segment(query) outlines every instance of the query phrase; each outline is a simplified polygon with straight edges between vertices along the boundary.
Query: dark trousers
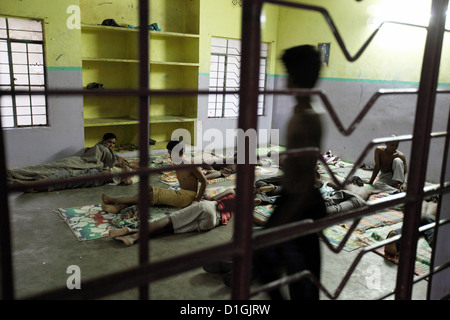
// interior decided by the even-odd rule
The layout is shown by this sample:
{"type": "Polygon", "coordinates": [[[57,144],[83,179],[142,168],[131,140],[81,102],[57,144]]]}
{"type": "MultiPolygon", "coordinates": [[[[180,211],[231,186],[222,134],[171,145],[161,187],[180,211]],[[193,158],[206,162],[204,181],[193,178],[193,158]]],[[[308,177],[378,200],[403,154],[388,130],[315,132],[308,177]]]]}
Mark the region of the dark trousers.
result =
{"type": "MultiPolygon", "coordinates": [[[[264,248],[255,251],[253,258],[254,268],[258,276],[263,283],[268,283],[280,278],[280,276],[283,272],[289,275],[306,270],[310,271],[319,282],[320,280],[320,268],[321,264],[319,239],[317,234],[310,234],[287,242],[264,248]]],[[[300,204],[296,203],[297,197],[294,195],[284,195],[277,200],[275,209],[267,224],[267,228],[275,227],[284,224],[305,219],[319,219],[325,217],[325,206],[322,198],[318,190],[313,190],[312,194],[307,204],[300,204]]],[[[319,300],[319,290],[316,285],[307,277],[288,285],[291,300],[319,300]]],[[[283,299],[279,290],[273,290],[268,293],[272,299],[283,299]]]]}

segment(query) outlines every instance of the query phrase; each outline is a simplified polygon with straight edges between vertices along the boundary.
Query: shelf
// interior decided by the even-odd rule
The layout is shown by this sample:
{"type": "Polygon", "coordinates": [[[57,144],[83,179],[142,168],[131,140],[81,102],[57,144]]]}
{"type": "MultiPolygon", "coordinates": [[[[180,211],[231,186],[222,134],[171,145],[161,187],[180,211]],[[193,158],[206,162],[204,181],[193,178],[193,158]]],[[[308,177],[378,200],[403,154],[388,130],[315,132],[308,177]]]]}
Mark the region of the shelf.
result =
{"type": "Polygon", "coordinates": [[[125,27],[116,27],[100,25],[81,24],[81,29],[83,30],[102,31],[112,31],[117,32],[115,31],[124,32],[133,32],[137,33],[138,31],[138,29],[129,28],[125,27]]]}
{"type": "Polygon", "coordinates": [[[139,63],[139,60],[135,59],[127,59],[109,58],[100,58],[82,57],[82,60],[88,62],[88,61],[93,62],[111,62],[128,63],[139,63]]]}
{"type": "MultiPolygon", "coordinates": [[[[99,25],[92,25],[82,24],[81,26],[82,30],[101,31],[113,31],[137,33],[139,32],[139,29],[130,28],[126,27],[115,27],[99,25]]],[[[199,38],[198,34],[185,33],[175,32],[157,31],[153,31],[149,30],[149,33],[150,37],[171,37],[194,38],[199,38]]]]}
{"type": "Polygon", "coordinates": [[[174,32],[154,31],[150,31],[150,37],[173,37],[192,38],[199,38],[199,35],[197,34],[182,33],[174,32]]]}
{"type": "Polygon", "coordinates": [[[177,66],[192,67],[199,67],[199,63],[178,62],[161,61],[150,61],[150,64],[159,65],[177,66]]]}
{"type": "MultiPolygon", "coordinates": [[[[106,62],[127,63],[139,63],[139,60],[133,59],[129,59],[107,58],[97,58],[83,57],[82,60],[86,62],[106,62]]],[[[181,66],[190,67],[199,67],[199,63],[176,62],[161,61],[150,61],[150,64],[159,65],[181,66]]]]}
{"type": "MultiPolygon", "coordinates": [[[[128,118],[89,118],[84,120],[84,127],[95,127],[110,126],[131,125],[135,125],[140,122],[136,119],[128,118]]],[[[149,123],[153,124],[160,123],[166,123],[171,122],[169,123],[184,122],[194,122],[198,119],[194,118],[181,116],[154,116],[150,118],[149,123]]]]}
{"type": "MultiPolygon", "coordinates": [[[[162,30],[158,31],[147,29],[139,30],[138,13],[128,15],[123,27],[117,27],[100,25],[103,15],[93,13],[97,8],[92,1],[82,0],[84,19],[81,25],[81,50],[83,87],[92,82],[104,83],[104,88],[138,88],[140,38],[140,30],[148,33],[148,48],[149,88],[165,90],[182,89],[198,89],[198,76],[200,64],[200,30],[199,26],[200,0],[152,0],[149,4],[149,25],[156,22],[162,30]]],[[[85,97],[83,108],[86,146],[94,145],[105,132],[114,132],[117,136],[120,144],[132,143],[136,145],[138,140],[139,122],[138,96],[108,97],[85,97]]],[[[159,143],[151,149],[164,149],[173,132],[182,129],[188,132],[192,141],[196,141],[197,125],[198,99],[197,95],[188,97],[175,95],[155,96],[149,102],[149,135],[159,143]]],[[[113,15],[122,10],[130,11],[129,5],[118,1],[113,15]]]]}
{"type": "Polygon", "coordinates": [[[157,123],[176,122],[192,122],[197,120],[198,119],[193,117],[177,116],[154,116],[150,117],[150,123],[157,123]]]}

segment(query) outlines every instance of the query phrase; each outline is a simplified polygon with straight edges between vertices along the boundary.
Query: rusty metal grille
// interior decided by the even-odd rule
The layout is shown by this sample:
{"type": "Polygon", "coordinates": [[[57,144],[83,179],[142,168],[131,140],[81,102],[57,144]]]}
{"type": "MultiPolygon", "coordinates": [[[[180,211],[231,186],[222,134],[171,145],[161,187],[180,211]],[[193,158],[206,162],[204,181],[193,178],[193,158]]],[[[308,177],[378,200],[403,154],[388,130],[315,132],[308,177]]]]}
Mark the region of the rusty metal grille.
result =
{"type": "MultiPolygon", "coordinates": [[[[140,299],[149,299],[148,288],[152,282],[201,266],[209,262],[229,257],[233,258],[233,274],[231,292],[231,299],[248,299],[260,292],[270,290],[307,276],[330,298],[337,298],[362,256],[376,248],[397,240],[399,236],[362,249],[349,268],[338,289],[332,294],[307,271],[289,276],[250,291],[250,272],[251,254],[253,250],[311,233],[320,233],[325,228],[346,220],[354,219],[349,235],[360,219],[378,210],[400,204],[406,205],[401,240],[402,249],[398,267],[396,288],[393,293],[396,299],[410,299],[414,282],[448,268],[449,261],[439,266],[432,266],[430,273],[414,281],[413,265],[419,234],[427,228],[436,227],[436,231],[450,220],[440,220],[439,213],[443,196],[449,193],[449,182],[445,180],[445,165],[448,160],[449,141],[448,126],[446,132],[432,132],[432,121],[436,95],[449,94],[450,90],[438,90],[437,85],[445,22],[448,0],[432,0],[432,12],[435,18],[428,28],[420,84],[418,90],[381,90],[374,95],[348,128],[344,128],[332,103],[324,92],[317,90],[296,90],[261,92],[258,87],[260,30],[260,14],[264,3],[318,12],[323,15],[346,59],[350,62],[358,59],[383,25],[379,26],[354,56],[350,55],[329,13],[324,8],[286,1],[264,0],[244,0],[243,4],[242,27],[242,74],[240,90],[240,102],[248,107],[241,109],[237,126],[245,131],[251,128],[257,129],[257,115],[258,95],[263,93],[277,95],[316,95],[321,99],[339,131],[347,137],[351,134],[379,97],[386,95],[418,95],[416,114],[413,135],[375,139],[368,144],[355,164],[356,169],[373,146],[390,141],[412,141],[412,150],[422,150],[411,160],[408,192],[391,197],[387,200],[344,214],[315,221],[306,220],[252,234],[254,164],[247,163],[238,165],[237,178],[237,207],[242,208],[235,214],[240,223],[234,225],[234,237],[231,242],[156,262],[149,261],[149,241],[139,241],[139,266],[86,281],[82,290],[73,291],[62,288],[36,295],[30,299],[94,299],[132,288],[140,287],[140,299]],[[424,188],[424,184],[430,140],[437,137],[445,137],[445,149],[440,184],[432,189],[424,188]],[[419,229],[421,203],[423,198],[431,195],[441,195],[436,223],[419,229]]],[[[210,91],[182,90],[149,90],[148,67],[149,63],[148,38],[149,0],[140,0],[139,59],[139,88],[135,90],[46,90],[46,96],[57,95],[134,96],[139,98],[139,130],[140,168],[135,172],[139,175],[140,239],[148,233],[148,195],[147,188],[149,175],[160,171],[147,167],[149,121],[149,97],[181,95],[209,95],[210,91]]],[[[0,168],[1,197],[0,234],[2,299],[14,299],[12,256],[9,213],[7,195],[10,191],[6,184],[6,168],[4,164],[0,168]]],[[[288,150],[288,156],[304,153],[316,154],[318,158],[332,175],[334,182],[340,184],[322,157],[319,150],[311,149],[288,150]]],[[[71,179],[78,182],[110,178],[103,176],[91,176],[71,179]]],[[[0,154],[5,165],[3,130],[0,138],[0,154]]],[[[62,181],[36,183],[36,186],[55,185],[62,181]]],[[[335,251],[339,253],[348,237],[346,237],[335,251]]],[[[28,92],[15,92],[15,95],[30,95],[28,92]]],[[[113,176],[125,177],[132,174],[122,173],[113,176]]],[[[180,165],[178,171],[192,165],[180,165]]],[[[233,90],[222,94],[236,94],[233,90]]],[[[353,175],[352,170],[344,183],[353,175]]],[[[30,93],[42,95],[42,91],[30,93]]]]}

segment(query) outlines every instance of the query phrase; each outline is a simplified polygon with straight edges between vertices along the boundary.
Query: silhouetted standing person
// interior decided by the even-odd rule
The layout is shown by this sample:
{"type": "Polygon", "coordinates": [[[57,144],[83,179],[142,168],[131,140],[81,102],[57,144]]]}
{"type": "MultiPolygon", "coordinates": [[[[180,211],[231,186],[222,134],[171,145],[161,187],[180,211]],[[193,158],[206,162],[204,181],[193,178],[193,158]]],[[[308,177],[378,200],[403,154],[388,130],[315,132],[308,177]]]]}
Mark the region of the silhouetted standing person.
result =
{"type": "MultiPolygon", "coordinates": [[[[270,228],[305,219],[317,219],[325,217],[326,212],[324,203],[320,193],[314,186],[317,156],[309,154],[303,154],[296,156],[288,157],[285,164],[282,196],[276,202],[276,208],[267,223],[266,228],[270,228]]],[[[309,270],[320,281],[320,253],[319,240],[317,234],[309,234],[290,241],[256,251],[254,263],[258,274],[262,282],[266,283],[276,280],[280,275],[276,272],[282,267],[288,275],[305,270],[309,270]]],[[[287,136],[287,150],[311,147],[320,148],[322,133],[322,126],[320,116],[313,108],[310,96],[296,96],[297,103],[288,125],[287,136]]],[[[318,78],[321,64],[319,52],[313,47],[308,45],[303,45],[288,49],[284,52],[282,59],[288,74],[288,87],[292,89],[298,88],[309,89],[314,87],[318,78]]],[[[319,299],[319,290],[308,278],[289,284],[290,299],[315,300],[319,299]]],[[[281,299],[282,295],[277,289],[269,292],[272,299],[281,299]]]]}

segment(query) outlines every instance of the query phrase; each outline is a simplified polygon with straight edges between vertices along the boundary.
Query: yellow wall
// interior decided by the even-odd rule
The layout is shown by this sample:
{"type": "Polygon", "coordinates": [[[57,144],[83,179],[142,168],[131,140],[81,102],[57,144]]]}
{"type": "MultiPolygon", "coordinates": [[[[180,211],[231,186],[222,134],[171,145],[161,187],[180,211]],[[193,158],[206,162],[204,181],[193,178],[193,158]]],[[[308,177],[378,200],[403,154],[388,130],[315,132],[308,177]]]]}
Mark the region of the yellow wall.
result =
{"type": "MultiPolygon", "coordinates": [[[[274,66],[283,49],[295,45],[305,43],[316,45],[320,42],[331,42],[330,66],[323,69],[322,76],[334,78],[409,81],[415,82],[419,80],[424,44],[426,33],[424,29],[392,25],[385,25],[359,60],[353,63],[347,61],[321,14],[314,12],[265,4],[263,12],[266,16],[266,22],[262,26],[263,41],[274,43],[269,73],[285,74],[279,62],[275,71],[274,66]]],[[[82,10],[81,23],[98,24],[105,19],[113,18],[120,24],[138,25],[137,9],[139,0],[115,0],[106,2],[101,0],[23,0],[19,2],[15,0],[1,0],[0,11],[2,15],[43,19],[46,38],[46,48],[47,66],[50,68],[81,67],[80,30],[67,28],[67,20],[70,15],[67,11],[68,6],[77,5],[82,7],[98,8],[98,10],[82,10]],[[113,4],[120,1],[120,6],[113,4]]],[[[330,13],[351,55],[355,54],[376,27],[373,17],[377,5],[385,6],[393,1],[386,0],[357,2],[353,1],[303,0],[300,2],[325,7],[330,13]]],[[[200,1],[200,32],[202,36],[200,42],[200,73],[209,73],[210,36],[241,38],[241,7],[235,6],[228,0],[200,1]]],[[[450,61],[445,54],[449,48],[450,36],[446,33],[442,60],[440,82],[450,82],[450,61]]],[[[396,0],[399,5],[408,4],[404,8],[419,7],[425,12],[430,6],[430,1],[422,0],[396,0]]],[[[152,6],[161,10],[176,10],[173,8],[165,8],[164,2],[154,0],[152,6]]],[[[157,22],[164,29],[164,20],[157,22]]]]}
{"type": "MultiPolygon", "coordinates": [[[[195,8],[199,0],[172,0],[168,1],[164,0],[151,0],[149,12],[149,24],[156,23],[163,31],[172,32],[198,33],[198,22],[195,17],[195,8]],[[192,9],[193,15],[189,14],[192,9]]],[[[101,24],[104,19],[114,19],[119,25],[124,26],[130,25],[135,26],[139,26],[139,0],[112,0],[108,1],[98,0],[79,0],[82,11],[82,24],[92,24],[90,25],[101,24]]]]}
{"type": "Polygon", "coordinates": [[[137,13],[139,0],[114,0],[110,1],[96,0],[79,0],[82,12],[81,17],[81,22],[84,24],[89,24],[94,25],[101,24],[104,19],[113,19],[120,25],[132,25],[136,26],[139,25],[138,17],[137,13]]]}
{"type": "Polygon", "coordinates": [[[40,19],[44,21],[45,42],[46,62],[47,68],[53,69],[81,68],[80,29],[70,29],[67,25],[67,21],[71,18],[71,13],[67,13],[67,9],[72,5],[79,6],[79,0],[60,0],[56,1],[44,0],[24,0],[20,1],[12,0],[0,0],[0,14],[5,16],[40,19]]]}
{"type": "MultiPolygon", "coordinates": [[[[200,4],[200,74],[209,74],[210,62],[210,55],[211,37],[221,37],[233,39],[241,39],[241,30],[242,8],[238,5],[233,5],[230,0],[222,0],[206,1],[202,0],[200,4]]],[[[265,18],[266,22],[261,24],[261,35],[262,41],[270,43],[270,63],[268,72],[273,74],[275,69],[276,52],[275,45],[277,33],[278,15],[278,7],[272,6],[264,6],[262,14],[265,18]]]]}
{"type": "MultiPolygon", "coordinates": [[[[419,82],[426,34],[426,29],[389,24],[385,24],[364,53],[356,62],[349,62],[344,56],[324,18],[320,13],[299,9],[280,7],[277,42],[279,56],[285,48],[301,44],[310,44],[315,46],[319,43],[330,43],[330,61],[329,66],[322,69],[322,78],[337,78],[341,79],[410,82],[419,82]]],[[[430,1],[422,0],[396,0],[394,8],[391,0],[365,1],[361,2],[351,1],[307,0],[292,0],[298,2],[324,7],[328,10],[350,54],[354,56],[379,24],[376,18],[395,19],[405,22],[418,23],[423,12],[429,12],[431,6],[430,1]],[[383,12],[378,8],[385,8],[389,10],[383,12]]],[[[449,35],[446,35],[441,68],[440,82],[450,82],[449,75],[449,60],[445,53],[449,45],[449,35]]],[[[286,73],[279,62],[276,70],[278,75],[286,73]]]]}

